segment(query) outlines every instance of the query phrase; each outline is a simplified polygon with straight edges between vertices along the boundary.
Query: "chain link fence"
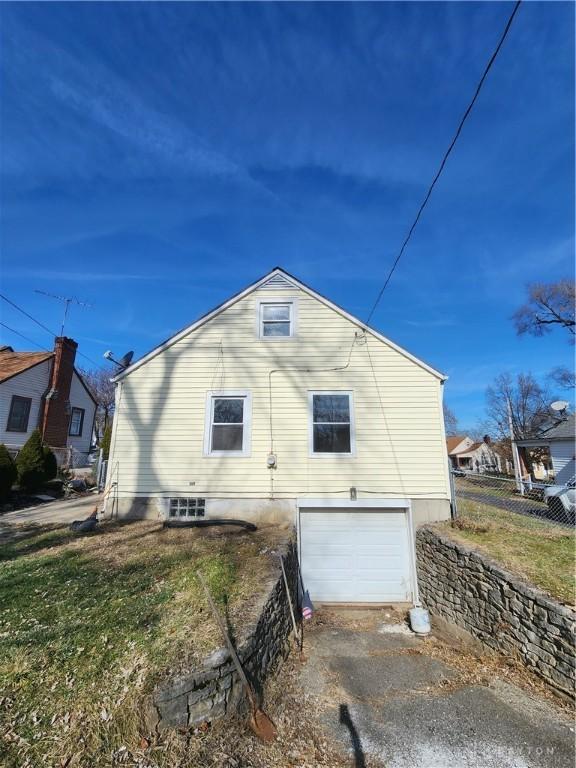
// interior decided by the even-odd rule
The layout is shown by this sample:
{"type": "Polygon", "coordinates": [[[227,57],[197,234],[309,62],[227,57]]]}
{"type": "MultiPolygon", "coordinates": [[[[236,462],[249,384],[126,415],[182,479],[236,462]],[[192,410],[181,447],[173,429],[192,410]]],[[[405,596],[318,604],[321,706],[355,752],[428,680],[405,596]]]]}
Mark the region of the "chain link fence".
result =
{"type": "Polygon", "coordinates": [[[495,474],[470,472],[461,470],[451,470],[453,516],[458,517],[467,513],[483,513],[489,516],[506,514],[523,515],[541,519],[562,526],[575,526],[576,494],[573,477],[566,485],[555,485],[551,482],[535,481],[526,478],[521,480],[495,474]]]}

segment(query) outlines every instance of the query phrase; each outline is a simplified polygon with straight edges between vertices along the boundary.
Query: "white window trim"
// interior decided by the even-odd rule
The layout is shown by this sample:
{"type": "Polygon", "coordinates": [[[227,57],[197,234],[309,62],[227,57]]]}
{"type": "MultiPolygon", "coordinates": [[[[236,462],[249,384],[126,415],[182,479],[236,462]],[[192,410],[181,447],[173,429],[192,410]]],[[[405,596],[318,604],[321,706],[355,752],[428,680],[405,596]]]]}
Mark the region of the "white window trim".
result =
{"type": "Polygon", "coordinates": [[[205,414],[204,457],[249,457],[251,449],[252,396],[250,391],[246,390],[215,390],[207,392],[205,414]],[[242,450],[238,451],[211,451],[213,402],[214,398],[243,398],[245,401],[243,414],[244,418],[243,423],[243,441],[242,450]]]}
{"type": "Polygon", "coordinates": [[[269,298],[267,299],[261,299],[257,301],[256,323],[256,334],[258,338],[266,342],[289,341],[295,338],[297,334],[298,300],[296,297],[284,297],[276,299],[269,298]],[[288,305],[290,308],[290,336],[263,336],[263,328],[262,307],[265,305],[288,305]]]}
{"type": "Polygon", "coordinates": [[[353,390],[309,390],[308,395],[308,413],[309,435],[309,457],[322,459],[337,458],[350,458],[356,456],[355,414],[353,390]],[[314,441],[313,400],[313,395],[348,395],[349,399],[350,419],[350,452],[346,453],[337,453],[327,452],[317,453],[313,451],[314,441]]]}

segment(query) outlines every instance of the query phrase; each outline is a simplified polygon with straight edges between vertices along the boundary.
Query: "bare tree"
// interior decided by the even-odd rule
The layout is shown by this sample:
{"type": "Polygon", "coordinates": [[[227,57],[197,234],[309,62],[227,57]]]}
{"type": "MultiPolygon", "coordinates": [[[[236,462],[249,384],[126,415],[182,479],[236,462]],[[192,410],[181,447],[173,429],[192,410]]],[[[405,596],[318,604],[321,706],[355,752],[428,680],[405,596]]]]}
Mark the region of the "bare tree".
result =
{"type": "Polygon", "coordinates": [[[540,386],[531,374],[518,374],[514,379],[510,373],[505,373],[498,376],[486,391],[486,404],[487,426],[501,439],[509,438],[508,402],[510,406],[514,434],[516,439],[533,437],[550,417],[549,404],[552,398],[547,390],[540,386]]]}
{"type": "Polygon", "coordinates": [[[115,392],[115,386],[110,380],[112,374],[109,369],[99,369],[81,370],[82,377],[97,403],[97,408],[95,428],[98,441],[100,441],[106,429],[111,423],[114,410],[115,392]]]}
{"type": "Polygon", "coordinates": [[[575,301],[576,297],[576,285],[573,279],[564,279],[553,283],[536,283],[528,285],[528,301],[516,311],[513,317],[518,334],[523,334],[527,333],[536,336],[541,336],[551,331],[552,327],[557,326],[565,328],[572,336],[576,335],[575,301]]]}
{"type": "MultiPolygon", "coordinates": [[[[553,399],[549,392],[540,385],[531,374],[518,374],[515,379],[507,372],[497,377],[486,391],[486,423],[498,435],[500,450],[509,461],[512,456],[509,425],[509,405],[514,436],[516,440],[535,436],[550,418],[549,402],[553,399]]],[[[547,448],[531,448],[524,453],[529,473],[533,473],[533,463],[543,460],[547,455],[547,448]]]]}
{"type": "Polygon", "coordinates": [[[549,379],[555,383],[559,388],[573,390],[576,385],[576,375],[574,371],[566,367],[558,367],[553,369],[549,375],[549,379]]]}
{"type": "Polygon", "coordinates": [[[446,434],[449,436],[456,435],[458,434],[458,421],[456,416],[452,410],[443,402],[443,411],[445,427],[446,434]]]}

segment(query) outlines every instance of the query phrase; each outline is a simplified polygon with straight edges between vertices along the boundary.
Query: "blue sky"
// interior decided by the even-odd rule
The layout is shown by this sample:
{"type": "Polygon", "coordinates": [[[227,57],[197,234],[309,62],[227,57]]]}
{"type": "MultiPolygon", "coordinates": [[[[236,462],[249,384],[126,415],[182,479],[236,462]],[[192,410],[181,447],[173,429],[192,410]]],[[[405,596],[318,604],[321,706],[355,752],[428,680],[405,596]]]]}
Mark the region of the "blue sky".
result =
{"type": "MultiPolygon", "coordinates": [[[[91,309],[73,308],[67,330],[96,362],[109,347],[119,354],[134,348],[137,356],[278,264],[361,318],[365,318],[510,13],[510,3],[195,4],[179,3],[4,3],[0,5],[2,46],[1,135],[1,247],[3,292],[53,329],[59,327],[61,307],[33,289],[77,296],[93,305],[91,309]]],[[[510,316],[523,299],[526,283],[574,274],[574,4],[533,2],[522,5],[506,43],[410,245],[372,321],[376,328],[450,376],[445,397],[465,426],[483,417],[484,389],[500,371],[531,371],[540,378],[557,365],[572,365],[573,351],[560,331],[542,339],[516,337],[510,316]]],[[[50,336],[2,302],[2,322],[49,347],[50,336]]],[[[1,328],[3,343],[32,348],[1,328]]]]}

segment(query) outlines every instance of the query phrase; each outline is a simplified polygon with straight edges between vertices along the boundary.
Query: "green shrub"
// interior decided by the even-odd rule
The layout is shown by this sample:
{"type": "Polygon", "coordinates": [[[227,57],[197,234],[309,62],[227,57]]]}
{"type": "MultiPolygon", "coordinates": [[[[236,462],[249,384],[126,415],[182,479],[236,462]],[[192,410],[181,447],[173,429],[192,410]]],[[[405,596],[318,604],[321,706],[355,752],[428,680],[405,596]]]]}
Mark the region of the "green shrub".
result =
{"type": "Polygon", "coordinates": [[[48,446],[43,446],[44,472],[44,480],[48,481],[56,478],[58,471],[56,456],[48,446]]]}
{"type": "Polygon", "coordinates": [[[108,460],[109,456],[110,447],[112,431],[112,425],[108,425],[105,430],[101,441],[100,446],[104,460],[108,460]]]}
{"type": "Polygon", "coordinates": [[[15,464],[6,447],[4,444],[0,444],[0,503],[1,503],[7,500],[10,494],[11,489],[17,477],[17,470],[15,464]]]}
{"type": "Polygon", "coordinates": [[[32,434],[19,453],[16,460],[16,465],[18,473],[18,482],[21,488],[29,492],[37,491],[45,480],[45,468],[43,447],[40,433],[37,428],[32,434]]]}

